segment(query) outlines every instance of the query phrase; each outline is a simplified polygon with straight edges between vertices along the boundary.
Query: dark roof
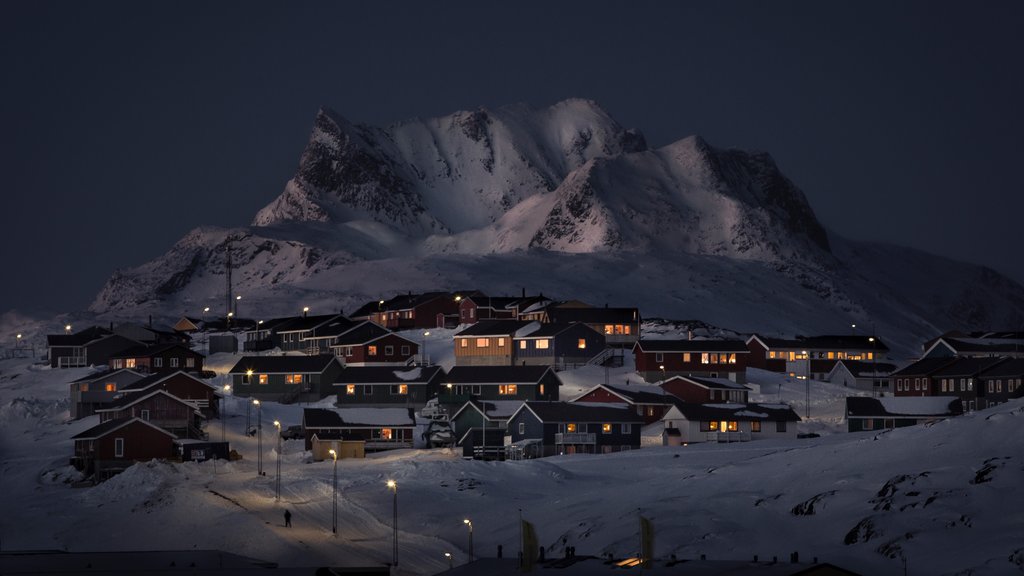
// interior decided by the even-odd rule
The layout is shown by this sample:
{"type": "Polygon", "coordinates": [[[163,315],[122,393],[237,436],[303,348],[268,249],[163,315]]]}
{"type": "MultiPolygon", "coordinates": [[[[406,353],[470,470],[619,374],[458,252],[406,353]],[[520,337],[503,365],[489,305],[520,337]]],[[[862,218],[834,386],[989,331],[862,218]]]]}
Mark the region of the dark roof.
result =
{"type": "Polygon", "coordinates": [[[439,298],[446,298],[450,299],[454,302],[454,295],[447,292],[428,292],[419,294],[405,294],[396,296],[383,302],[377,301],[367,302],[351,315],[354,318],[366,317],[374,313],[386,311],[395,311],[412,309],[423,304],[430,302],[439,298]]]}
{"type": "Polygon", "coordinates": [[[913,375],[919,376],[922,375],[930,375],[934,372],[952,363],[956,359],[952,358],[925,358],[912,363],[897,371],[890,374],[890,377],[913,375]]]}
{"type": "Polygon", "coordinates": [[[280,326],[297,319],[301,319],[301,316],[288,316],[290,317],[272,318],[274,319],[263,320],[262,323],[258,322],[247,331],[251,332],[260,331],[275,331],[280,326]]]}
{"type": "Polygon", "coordinates": [[[912,396],[879,398],[867,397],[846,397],[846,404],[847,416],[860,417],[898,417],[915,416],[919,417],[936,416],[949,416],[963,413],[961,400],[956,397],[912,396]]]}
{"type": "Polygon", "coordinates": [[[276,332],[280,333],[287,332],[309,331],[314,329],[321,325],[326,324],[341,315],[337,314],[329,314],[331,315],[301,316],[292,318],[287,322],[276,326],[276,332]]]}
{"type": "Polygon", "coordinates": [[[896,370],[896,365],[889,363],[843,359],[837,361],[837,365],[841,363],[846,367],[849,372],[855,376],[878,374],[889,374],[896,370]]]}
{"type": "Polygon", "coordinates": [[[852,334],[850,335],[832,335],[798,336],[794,339],[787,339],[766,337],[759,335],[754,335],[770,348],[804,349],[827,350],[864,350],[889,351],[888,347],[877,336],[852,334]]]}
{"type": "Polygon", "coordinates": [[[971,377],[1004,361],[1006,358],[996,357],[968,357],[964,358],[958,358],[950,364],[934,372],[931,376],[936,378],[964,376],[965,377],[971,377]]]}
{"type": "Polygon", "coordinates": [[[445,382],[456,384],[480,384],[525,383],[532,384],[541,380],[545,373],[551,370],[551,366],[455,366],[448,372],[445,382]]]}
{"type": "Polygon", "coordinates": [[[508,320],[485,320],[476,323],[455,334],[454,337],[491,336],[512,336],[520,329],[530,324],[532,321],[508,320]]]}
{"type": "Polygon", "coordinates": [[[104,404],[102,408],[97,408],[95,412],[103,412],[116,411],[144,400],[158,394],[163,394],[183,404],[193,405],[188,402],[162,389],[146,393],[117,394],[111,402],[104,404]]]}
{"type": "Polygon", "coordinates": [[[141,379],[119,389],[119,391],[141,391],[179,374],[185,375],[184,376],[212,389],[216,389],[212,385],[197,378],[193,375],[183,370],[179,370],[172,373],[159,373],[148,375],[141,379]]]}
{"type": "Polygon", "coordinates": [[[547,402],[527,401],[520,410],[529,409],[543,422],[642,422],[643,418],[632,408],[624,408],[610,405],[585,404],[565,402],[547,402]]]}
{"type": "Polygon", "coordinates": [[[724,378],[711,378],[675,375],[664,381],[667,382],[674,380],[684,380],[692,382],[709,389],[730,390],[750,390],[745,385],[734,382],[724,378]]]}
{"type": "Polygon", "coordinates": [[[120,372],[130,372],[139,376],[142,377],[143,375],[131,369],[125,368],[120,369],[108,369],[85,376],[72,381],[74,383],[87,382],[91,382],[104,379],[120,372]]]}
{"type": "Polygon", "coordinates": [[[576,322],[572,323],[559,322],[557,323],[548,323],[540,324],[536,330],[516,337],[519,338],[532,338],[553,337],[565,331],[578,326],[590,332],[594,332],[594,330],[585,324],[576,322]]]}
{"type": "Polygon", "coordinates": [[[72,437],[72,439],[88,440],[100,438],[123,427],[136,421],[144,425],[149,426],[175,439],[175,435],[159,427],[149,423],[139,418],[121,418],[107,421],[86,430],[72,437]]]}
{"type": "Polygon", "coordinates": [[[722,352],[749,353],[749,350],[744,342],[740,340],[646,340],[642,339],[637,341],[635,347],[639,347],[644,352],[722,352]]]}
{"type": "Polygon", "coordinates": [[[157,356],[170,349],[179,348],[197,357],[205,357],[200,353],[195,351],[180,343],[162,343],[149,346],[136,346],[115,354],[110,358],[127,358],[150,357],[157,356]]]}
{"type": "Polygon", "coordinates": [[[489,308],[497,310],[508,309],[523,298],[518,297],[509,297],[505,296],[495,297],[491,297],[484,295],[474,295],[467,298],[476,304],[478,308],[489,308]]]}
{"type": "Polygon", "coordinates": [[[93,326],[72,334],[57,334],[47,335],[48,346],[83,346],[98,339],[113,335],[111,331],[101,327],[93,326]]]}
{"type": "Polygon", "coordinates": [[[800,417],[786,404],[731,403],[693,403],[681,401],[676,401],[675,406],[689,421],[735,420],[754,421],[758,420],[781,421],[801,421],[800,417]]]}
{"type": "Polygon", "coordinates": [[[942,338],[942,341],[946,343],[954,350],[958,353],[972,352],[983,353],[1014,352],[1024,352],[1024,342],[1016,340],[1007,340],[991,339],[991,341],[973,341],[949,338],[942,338]]]}
{"type": "Polygon", "coordinates": [[[340,428],[344,424],[339,414],[333,410],[320,408],[305,408],[303,411],[303,425],[307,428],[340,428]]]}
{"type": "Polygon", "coordinates": [[[318,338],[331,337],[336,337],[346,333],[352,330],[358,326],[365,323],[365,321],[357,321],[351,320],[343,316],[338,316],[328,322],[315,328],[312,337],[318,338]]]}
{"type": "Polygon", "coordinates": [[[431,366],[415,368],[380,366],[372,367],[347,367],[335,378],[335,385],[353,384],[396,383],[426,383],[436,377],[439,373],[444,374],[441,366],[431,366]]]}
{"type": "Polygon", "coordinates": [[[240,359],[230,371],[231,374],[243,374],[250,370],[256,373],[323,373],[331,363],[338,361],[334,355],[304,356],[247,356],[240,359]]]}
{"type": "Polygon", "coordinates": [[[568,307],[564,308],[556,306],[549,307],[547,312],[550,320],[554,322],[581,322],[594,324],[615,323],[621,324],[638,323],[641,319],[638,308],[599,308],[595,307],[585,308],[568,307]]]}
{"type": "MultiPolygon", "coordinates": [[[[342,408],[338,411],[319,408],[306,408],[303,412],[303,425],[307,428],[333,428],[395,426],[403,427],[416,425],[412,408],[404,409],[400,407],[388,408],[368,408],[342,408]],[[371,421],[370,415],[380,413],[385,417],[385,421],[373,422],[355,422],[354,418],[364,417],[371,421]],[[344,416],[348,416],[349,420],[345,420],[344,416]],[[395,420],[389,419],[393,417],[399,418],[395,420]]],[[[318,437],[325,438],[322,434],[318,432],[318,437]]]]}
{"type": "Polygon", "coordinates": [[[581,397],[599,388],[603,388],[610,391],[619,396],[626,398],[631,404],[672,404],[671,396],[665,393],[663,389],[657,386],[639,386],[637,385],[627,386],[611,384],[601,384],[584,393],[581,397]]]}
{"type": "Polygon", "coordinates": [[[980,374],[980,377],[987,378],[992,378],[1007,377],[1011,376],[1018,377],[1024,376],[1024,358],[1012,358],[993,367],[989,368],[980,374]]]}
{"type": "Polygon", "coordinates": [[[332,346],[345,346],[358,345],[366,343],[392,333],[391,331],[372,322],[367,321],[339,336],[332,346]]]}

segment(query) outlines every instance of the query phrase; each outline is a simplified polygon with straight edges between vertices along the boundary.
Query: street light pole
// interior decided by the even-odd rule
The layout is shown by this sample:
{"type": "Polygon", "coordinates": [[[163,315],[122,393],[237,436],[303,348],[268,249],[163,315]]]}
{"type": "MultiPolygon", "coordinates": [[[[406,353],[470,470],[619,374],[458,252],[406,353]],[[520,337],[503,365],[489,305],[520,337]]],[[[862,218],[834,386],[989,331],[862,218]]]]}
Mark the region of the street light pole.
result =
{"type": "Polygon", "coordinates": [[[257,412],[257,427],[258,449],[257,457],[258,471],[258,475],[262,476],[263,472],[262,435],[261,431],[262,427],[261,412],[261,405],[259,399],[254,399],[252,404],[256,406],[257,412]]]}
{"type": "Polygon", "coordinates": [[[223,388],[224,394],[222,398],[221,414],[222,430],[222,442],[226,442],[226,433],[227,403],[227,396],[231,389],[231,384],[225,384],[223,388]]]}
{"type": "Polygon", "coordinates": [[[445,552],[444,556],[446,557],[449,563],[449,570],[453,570],[453,558],[451,553],[447,552],[445,552]]]}
{"type": "Polygon", "coordinates": [[[808,351],[802,351],[806,363],[805,376],[806,399],[805,410],[806,417],[809,421],[810,409],[810,359],[808,351]]]}
{"type": "Polygon", "coordinates": [[[468,562],[472,563],[474,559],[473,544],[473,526],[472,522],[468,519],[464,519],[464,523],[468,528],[468,562]]]}
{"type": "Polygon", "coordinates": [[[281,481],[281,465],[282,448],[281,425],[279,421],[275,420],[274,425],[277,431],[277,449],[276,468],[275,491],[275,500],[280,501],[281,481]]]}
{"type": "Polygon", "coordinates": [[[332,457],[334,461],[333,466],[333,472],[332,495],[333,502],[332,513],[332,533],[337,534],[337,453],[334,449],[330,449],[329,453],[332,457]]]}
{"type": "Polygon", "coordinates": [[[428,358],[426,350],[426,339],[430,334],[429,330],[423,333],[423,347],[421,351],[421,362],[423,366],[428,365],[428,358]]]}
{"type": "Polygon", "coordinates": [[[398,513],[397,490],[397,483],[393,480],[387,480],[387,487],[393,491],[393,565],[397,567],[398,565],[398,513]]]}

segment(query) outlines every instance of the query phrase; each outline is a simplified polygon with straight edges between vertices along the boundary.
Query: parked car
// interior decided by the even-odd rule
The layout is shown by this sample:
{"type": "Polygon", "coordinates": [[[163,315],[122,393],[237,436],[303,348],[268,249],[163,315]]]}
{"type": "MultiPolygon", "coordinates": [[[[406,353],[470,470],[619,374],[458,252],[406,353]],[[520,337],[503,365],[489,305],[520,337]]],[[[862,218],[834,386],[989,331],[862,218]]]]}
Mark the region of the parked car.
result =
{"type": "Polygon", "coordinates": [[[286,440],[291,439],[304,439],[304,432],[301,425],[294,425],[286,428],[282,429],[281,433],[281,437],[286,440]]]}

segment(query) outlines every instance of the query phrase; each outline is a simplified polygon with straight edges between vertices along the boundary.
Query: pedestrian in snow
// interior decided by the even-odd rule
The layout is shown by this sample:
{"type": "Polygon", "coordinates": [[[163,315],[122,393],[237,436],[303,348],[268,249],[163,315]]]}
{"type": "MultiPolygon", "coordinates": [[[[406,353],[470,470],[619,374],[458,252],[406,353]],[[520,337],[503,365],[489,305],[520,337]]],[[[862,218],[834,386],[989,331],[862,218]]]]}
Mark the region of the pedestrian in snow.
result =
{"type": "Polygon", "coordinates": [[[286,509],[284,513],[285,523],[285,527],[291,527],[291,512],[286,509]]]}

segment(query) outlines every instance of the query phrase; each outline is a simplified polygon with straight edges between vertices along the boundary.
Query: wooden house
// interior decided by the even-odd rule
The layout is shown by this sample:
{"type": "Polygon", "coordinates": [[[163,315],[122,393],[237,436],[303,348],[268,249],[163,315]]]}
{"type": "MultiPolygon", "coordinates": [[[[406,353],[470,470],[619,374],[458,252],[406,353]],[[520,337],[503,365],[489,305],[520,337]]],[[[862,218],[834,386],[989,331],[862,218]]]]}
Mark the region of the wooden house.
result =
{"type": "Polygon", "coordinates": [[[961,399],[964,411],[969,412],[985,407],[984,398],[985,389],[981,385],[979,377],[985,371],[996,367],[1008,359],[1001,357],[980,357],[958,357],[951,363],[937,370],[931,374],[933,390],[938,389],[933,395],[942,396],[955,396],[961,399]]]}
{"type": "Polygon", "coordinates": [[[616,308],[602,307],[579,307],[561,304],[547,308],[547,321],[555,323],[566,323],[579,322],[585,324],[603,335],[608,346],[618,348],[632,348],[640,337],[640,325],[642,320],[639,310],[633,307],[620,307],[616,308]]]}
{"type": "Polygon", "coordinates": [[[482,459],[501,459],[504,455],[504,442],[508,420],[522,405],[523,401],[487,401],[469,400],[452,415],[450,419],[457,446],[462,448],[464,457],[482,459]]]}
{"type": "Polygon", "coordinates": [[[595,454],[640,448],[640,431],[644,420],[632,409],[610,405],[584,404],[565,402],[542,402],[530,401],[524,403],[508,420],[507,444],[512,452],[522,451],[512,457],[545,456],[580,453],[595,454]]]}
{"type": "Polygon", "coordinates": [[[134,394],[124,394],[101,409],[97,409],[101,422],[127,418],[138,418],[172,433],[177,437],[192,438],[205,438],[202,431],[203,415],[194,405],[179,398],[164,390],[156,389],[151,391],[134,394]]]}
{"type": "Polygon", "coordinates": [[[486,400],[515,400],[525,401],[546,400],[551,401],[559,399],[559,388],[561,383],[555,371],[550,366],[454,366],[444,378],[439,400],[441,404],[460,406],[471,399],[486,400]]]}
{"type": "Polygon", "coordinates": [[[457,366],[511,366],[514,362],[514,354],[513,339],[521,328],[531,326],[531,322],[512,320],[488,320],[475,323],[454,335],[454,343],[455,361],[457,366]]]}
{"type": "Polygon", "coordinates": [[[323,329],[335,322],[348,322],[346,318],[339,314],[292,317],[286,322],[281,322],[274,327],[269,337],[274,344],[284,352],[300,352],[310,355],[316,355],[321,353],[318,347],[319,341],[313,337],[318,329],[323,329]]]}
{"type": "Polygon", "coordinates": [[[427,329],[437,327],[438,317],[457,316],[462,298],[456,301],[456,295],[448,292],[429,292],[420,294],[410,293],[396,296],[390,299],[366,303],[350,317],[356,320],[369,320],[391,330],[427,329]]]}
{"type": "Polygon", "coordinates": [[[406,366],[415,361],[420,349],[420,345],[373,322],[365,321],[336,337],[330,347],[331,352],[343,361],[346,366],[366,367],[379,366],[406,366]]]}
{"type": "Polygon", "coordinates": [[[175,456],[174,434],[138,417],[107,420],[72,437],[74,444],[74,456],[71,462],[76,468],[84,472],[86,477],[94,476],[100,481],[122,471],[136,462],[157,459],[169,459],[175,456]]]}
{"type": "Polygon", "coordinates": [[[603,353],[606,347],[605,336],[583,323],[534,323],[521,328],[512,335],[513,351],[513,365],[536,365],[555,366],[561,369],[587,364],[590,360],[603,353]]]}
{"type": "Polygon", "coordinates": [[[71,334],[59,334],[47,335],[48,354],[50,366],[54,368],[67,368],[93,366],[99,366],[108,364],[112,356],[129,349],[140,346],[140,342],[115,334],[110,330],[96,326],[71,334]]]}
{"type": "Polygon", "coordinates": [[[181,370],[192,372],[202,372],[204,356],[180,344],[159,344],[151,346],[137,346],[112,355],[110,359],[110,367],[115,370],[125,368],[147,373],[169,373],[181,370]]]}
{"type": "Polygon", "coordinates": [[[749,351],[744,342],[736,340],[651,340],[639,339],[633,349],[636,372],[648,382],[659,382],[673,376],[694,376],[712,378],[725,378],[742,384],[746,382],[746,368],[749,351]]]}
{"type": "Polygon", "coordinates": [[[469,325],[484,320],[515,320],[516,310],[512,305],[520,298],[503,296],[499,297],[493,297],[480,294],[476,294],[460,298],[459,305],[459,324],[469,325]]]}
{"type": "MultiPolygon", "coordinates": [[[[259,321],[253,326],[243,332],[243,352],[260,352],[269,350],[280,347],[282,336],[278,335],[278,330],[287,325],[288,323],[302,317],[297,316],[293,317],[285,317],[259,321]]],[[[290,336],[289,341],[294,344],[294,337],[290,336]]]]}
{"type": "Polygon", "coordinates": [[[69,385],[69,392],[70,400],[69,407],[71,419],[79,419],[94,414],[96,409],[104,407],[116,398],[121,389],[138,380],[143,379],[145,375],[135,371],[126,369],[119,370],[108,370],[98,373],[91,374],[73,381],[69,385]]]}
{"type": "Polygon", "coordinates": [[[155,390],[164,390],[178,398],[192,405],[202,413],[205,418],[211,418],[219,415],[219,408],[220,396],[217,389],[206,381],[198,378],[192,373],[180,371],[169,374],[165,373],[152,374],[128,384],[120,389],[121,393],[128,395],[149,393],[155,390]]]}
{"type": "Polygon", "coordinates": [[[749,390],[746,386],[725,378],[705,378],[693,376],[672,376],[658,385],[667,393],[686,402],[695,403],[712,403],[716,402],[733,403],[747,403],[749,390]]]}
{"type": "Polygon", "coordinates": [[[661,387],[649,385],[613,384],[600,384],[586,391],[571,401],[577,403],[605,403],[626,405],[634,409],[637,414],[642,418],[645,425],[660,420],[667,411],[674,403],[672,396],[668,395],[661,387]]]}
{"type": "Polygon", "coordinates": [[[356,441],[363,442],[364,452],[371,452],[414,447],[415,416],[412,409],[404,408],[341,408],[337,409],[307,408],[303,410],[303,427],[306,450],[312,450],[315,438],[319,440],[356,441]]]}
{"type": "Polygon", "coordinates": [[[369,407],[386,407],[403,406],[422,408],[430,398],[437,397],[445,372],[440,366],[392,367],[379,366],[365,367],[346,366],[338,375],[333,385],[337,394],[337,406],[342,407],[364,406],[369,407]]]}
{"type": "Polygon", "coordinates": [[[786,404],[733,403],[701,404],[678,401],[662,418],[667,444],[705,442],[742,442],[769,438],[797,438],[797,424],[802,419],[786,404]]]}
{"type": "Polygon", "coordinates": [[[862,361],[845,359],[837,361],[827,376],[825,380],[833,384],[872,392],[877,395],[891,390],[890,386],[889,377],[896,369],[896,365],[885,362],[873,361],[862,361]]]}
{"type": "Polygon", "coordinates": [[[901,397],[846,397],[846,416],[849,432],[853,432],[890,429],[937,421],[964,413],[960,398],[953,396],[905,396],[901,397]]]}
{"type": "Polygon", "coordinates": [[[802,336],[792,339],[772,338],[755,334],[746,339],[746,344],[749,351],[749,366],[776,372],[785,373],[793,377],[805,377],[816,380],[824,380],[838,360],[857,360],[870,362],[884,359],[890,350],[878,337],[867,335],[834,335],[802,336]]]}
{"type": "Polygon", "coordinates": [[[335,393],[333,385],[343,368],[341,361],[333,355],[319,355],[317,356],[246,356],[240,359],[230,371],[231,372],[233,395],[287,403],[298,401],[315,401],[335,393]]]}
{"type": "Polygon", "coordinates": [[[985,408],[1003,403],[1013,399],[1024,397],[1024,358],[1009,358],[1004,362],[1000,363],[985,370],[978,375],[979,388],[983,391],[984,400],[979,403],[979,408],[985,408]]]}
{"type": "Polygon", "coordinates": [[[931,375],[952,363],[955,358],[925,358],[912,363],[890,374],[890,382],[893,389],[893,394],[897,396],[929,396],[938,395],[937,386],[933,386],[931,375]]]}
{"type": "Polygon", "coordinates": [[[977,357],[990,357],[999,356],[1015,358],[1024,358],[1024,333],[953,333],[926,342],[922,358],[977,357]]]}

